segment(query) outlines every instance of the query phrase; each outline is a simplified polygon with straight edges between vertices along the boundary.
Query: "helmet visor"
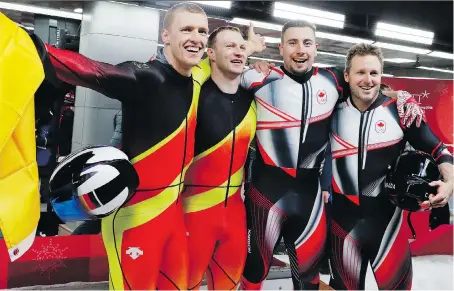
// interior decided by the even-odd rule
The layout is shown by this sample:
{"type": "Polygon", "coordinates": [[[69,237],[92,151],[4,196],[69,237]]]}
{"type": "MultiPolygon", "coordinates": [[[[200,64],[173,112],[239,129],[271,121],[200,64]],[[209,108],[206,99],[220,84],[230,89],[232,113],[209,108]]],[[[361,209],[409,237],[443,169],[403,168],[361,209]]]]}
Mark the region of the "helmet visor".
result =
{"type": "Polygon", "coordinates": [[[71,199],[63,200],[56,198],[50,200],[52,206],[58,217],[64,222],[79,221],[91,220],[93,217],[88,214],[80,203],[78,197],[74,195],[72,195],[71,199]]]}

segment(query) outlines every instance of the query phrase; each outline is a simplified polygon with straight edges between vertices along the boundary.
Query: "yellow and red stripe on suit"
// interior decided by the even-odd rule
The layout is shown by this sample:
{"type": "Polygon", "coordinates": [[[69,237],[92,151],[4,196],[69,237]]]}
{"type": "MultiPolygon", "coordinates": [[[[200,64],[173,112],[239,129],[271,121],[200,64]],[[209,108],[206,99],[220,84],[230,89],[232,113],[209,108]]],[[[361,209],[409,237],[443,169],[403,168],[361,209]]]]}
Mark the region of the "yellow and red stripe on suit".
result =
{"type": "Polygon", "coordinates": [[[33,243],[40,215],[40,198],[38,185],[39,181],[36,159],[35,125],[34,114],[34,94],[44,78],[43,65],[33,43],[27,33],[4,15],[0,12],[0,227],[12,262],[16,260],[28,250],[33,243]]]}
{"type": "Polygon", "coordinates": [[[236,286],[241,277],[246,255],[246,224],[244,207],[240,192],[244,176],[244,167],[247,157],[249,146],[255,135],[256,123],[256,106],[253,96],[240,87],[235,94],[228,94],[221,92],[213,80],[209,79],[203,86],[201,90],[197,120],[195,151],[195,157],[185,176],[185,189],[183,193],[183,205],[185,213],[185,223],[188,234],[189,256],[189,289],[198,288],[206,271],[209,289],[222,289],[229,290],[236,286]]]}
{"type": "MultiPolygon", "coordinates": [[[[204,63],[194,68],[191,77],[182,76],[166,61],[161,53],[154,61],[143,63],[130,61],[115,65],[94,61],[77,53],[46,46],[51,63],[58,79],[70,84],[87,87],[122,102],[123,126],[122,149],[130,158],[139,175],[140,182],[137,193],[120,209],[102,220],[102,234],[108,256],[110,277],[109,282],[110,289],[187,289],[187,241],[182,208],[182,204],[177,201],[183,186],[183,178],[194,156],[194,139],[200,87],[209,75],[209,63],[204,63]]],[[[46,77],[52,77],[52,72],[46,73],[46,77]]],[[[57,85],[59,80],[50,80],[57,85]]]]}

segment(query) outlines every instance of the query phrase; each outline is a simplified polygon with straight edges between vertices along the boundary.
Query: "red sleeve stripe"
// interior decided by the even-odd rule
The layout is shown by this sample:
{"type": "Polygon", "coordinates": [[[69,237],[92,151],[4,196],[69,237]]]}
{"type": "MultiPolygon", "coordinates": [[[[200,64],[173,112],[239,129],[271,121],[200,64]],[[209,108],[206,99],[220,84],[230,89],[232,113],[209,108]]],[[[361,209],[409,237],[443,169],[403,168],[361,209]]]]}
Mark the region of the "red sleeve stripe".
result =
{"type": "Polygon", "coordinates": [[[431,156],[435,156],[434,155],[436,151],[442,144],[441,142],[432,150],[431,155],[431,156]]]}
{"type": "Polygon", "coordinates": [[[388,101],[383,104],[382,103],[382,107],[386,107],[395,102],[397,102],[397,99],[393,99],[395,98],[392,99],[388,101]]]}

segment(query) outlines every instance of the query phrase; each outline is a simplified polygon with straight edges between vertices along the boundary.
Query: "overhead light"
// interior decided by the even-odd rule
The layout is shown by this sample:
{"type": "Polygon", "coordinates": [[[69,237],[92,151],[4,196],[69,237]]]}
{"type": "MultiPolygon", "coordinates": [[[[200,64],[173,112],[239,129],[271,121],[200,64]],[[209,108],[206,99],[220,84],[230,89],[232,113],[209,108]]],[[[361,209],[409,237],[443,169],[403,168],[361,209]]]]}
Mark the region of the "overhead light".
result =
{"type": "Polygon", "coordinates": [[[430,39],[417,36],[402,34],[395,32],[383,30],[378,30],[378,28],[375,32],[375,35],[384,37],[389,38],[402,40],[406,41],[419,43],[432,45],[433,39],[430,39]]]}
{"type": "Polygon", "coordinates": [[[269,62],[276,62],[283,63],[283,60],[271,59],[267,58],[255,57],[250,56],[252,57],[247,57],[250,59],[261,60],[269,62]]]}
{"type": "Polygon", "coordinates": [[[257,21],[250,20],[241,18],[237,18],[235,17],[229,22],[231,23],[249,26],[250,24],[251,23],[252,23],[254,27],[258,27],[271,30],[281,31],[282,29],[282,25],[275,24],[257,21]]]}
{"type": "Polygon", "coordinates": [[[280,43],[281,41],[281,39],[280,38],[270,37],[265,36],[264,39],[265,42],[268,43],[280,43]]]}
{"type": "Polygon", "coordinates": [[[345,15],[314,9],[307,8],[305,7],[287,4],[279,2],[275,2],[273,14],[274,17],[278,17],[290,19],[299,19],[308,21],[312,23],[321,25],[334,27],[339,28],[343,28],[344,26],[345,15]]]}
{"type": "Polygon", "coordinates": [[[30,13],[46,15],[57,17],[73,19],[80,20],[82,19],[82,15],[78,13],[71,12],[57,9],[48,8],[36,6],[25,4],[12,3],[4,2],[0,2],[0,9],[12,10],[30,13]]]}
{"type": "Polygon", "coordinates": [[[437,51],[433,51],[429,53],[428,56],[443,58],[448,59],[454,59],[454,55],[449,53],[441,52],[437,51]]]}
{"type": "MultiPolygon", "coordinates": [[[[316,38],[320,38],[333,40],[346,42],[351,43],[365,43],[370,44],[374,43],[374,41],[366,39],[359,38],[341,35],[316,31],[316,38]]],[[[275,24],[271,23],[256,21],[242,18],[238,18],[234,17],[230,22],[231,23],[248,26],[251,22],[255,28],[256,27],[277,31],[282,31],[282,25],[275,24]]],[[[270,43],[273,43],[272,40],[270,40],[270,43]]]]}
{"type": "Polygon", "coordinates": [[[417,48],[405,46],[398,45],[386,43],[378,42],[376,42],[375,45],[376,45],[383,48],[400,51],[413,53],[418,54],[427,54],[431,51],[430,50],[417,48]]]}
{"type": "Polygon", "coordinates": [[[346,42],[349,43],[362,43],[371,44],[375,41],[365,39],[347,36],[334,34],[331,33],[319,32],[320,31],[316,32],[316,36],[317,38],[321,38],[333,40],[346,42]]]}
{"type": "Polygon", "coordinates": [[[134,3],[125,2],[117,1],[108,1],[108,2],[120,4],[134,6],[139,7],[139,5],[134,3]]]}
{"type": "Polygon", "coordinates": [[[81,8],[77,8],[73,10],[75,11],[73,12],[78,13],[83,13],[83,9],[81,8]]]}
{"type": "Polygon", "coordinates": [[[324,55],[334,56],[337,57],[346,58],[346,56],[341,54],[326,52],[321,51],[317,51],[317,54],[324,55]]]}
{"type": "Polygon", "coordinates": [[[434,37],[434,33],[433,32],[416,29],[402,26],[398,25],[395,25],[382,22],[378,22],[377,25],[377,29],[379,29],[398,32],[405,34],[406,34],[428,38],[432,38],[434,37]]]}
{"type": "Polygon", "coordinates": [[[403,76],[399,76],[394,78],[398,78],[413,79],[433,79],[442,80],[438,78],[422,77],[415,77],[403,76]]]}
{"type": "Polygon", "coordinates": [[[278,17],[283,18],[294,20],[304,20],[315,24],[328,26],[338,28],[343,28],[344,26],[344,22],[321,18],[316,17],[287,11],[277,11],[275,10],[273,14],[274,17],[278,17]]]}
{"type": "Polygon", "coordinates": [[[192,2],[204,5],[212,6],[217,7],[228,9],[232,8],[231,7],[231,1],[190,1],[192,2]]]}
{"type": "Polygon", "coordinates": [[[433,40],[434,34],[433,32],[415,29],[381,22],[378,22],[375,31],[375,35],[390,38],[426,44],[432,44],[433,40]]]}
{"type": "Polygon", "coordinates": [[[385,62],[398,63],[411,63],[416,61],[414,60],[403,58],[390,58],[388,59],[384,59],[385,62]]]}
{"type": "Polygon", "coordinates": [[[395,76],[391,74],[387,74],[383,73],[382,76],[385,77],[393,77],[395,76]]]}
{"type": "Polygon", "coordinates": [[[419,69],[428,70],[442,72],[447,73],[454,74],[454,71],[450,70],[435,68],[431,67],[420,66],[416,67],[419,69]]]}
{"type": "Polygon", "coordinates": [[[324,68],[329,67],[335,67],[335,65],[330,64],[318,63],[314,63],[313,66],[318,67],[324,68]]]}

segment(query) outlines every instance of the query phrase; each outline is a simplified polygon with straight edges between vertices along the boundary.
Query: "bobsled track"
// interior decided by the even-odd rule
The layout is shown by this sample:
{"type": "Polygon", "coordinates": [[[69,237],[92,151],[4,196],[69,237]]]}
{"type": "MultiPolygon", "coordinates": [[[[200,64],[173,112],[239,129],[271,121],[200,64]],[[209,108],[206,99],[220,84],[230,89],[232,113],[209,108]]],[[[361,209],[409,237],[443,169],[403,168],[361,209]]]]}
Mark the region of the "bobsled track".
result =
{"type": "MultiPolygon", "coordinates": [[[[453,256],[449,255],[430,255],[426,256],[413,257],[413,290],[454,290],[453,275],[453,256]]],[[[273,267],[268,277],[263,286],[264,290],[291,290],[293,289],[290,277],[290,272],[289,268],[281,268],[273,267]]],[[[37,286],[31,286],[14,289],[29,290],[108,290],[108,282],[96,282],[92,283],[82,282],[73,282],[68,284],[37,286]]],[[[372,272],[369,266],[366,278],[366,290],[377,290],[377,286],[372,272]]],[[[286,255],[275,255],[276,258],[284,262],[288,263],[288,259],[286,255]]],[[[326,283],[329,283],[329,275],[321,275],[321,280],[326,283]]],[[[206,290],[206,285],[203,285],[201,289],[206,290]]],[[[326,286],[321,288],[326,289],[326,286]]]]}

